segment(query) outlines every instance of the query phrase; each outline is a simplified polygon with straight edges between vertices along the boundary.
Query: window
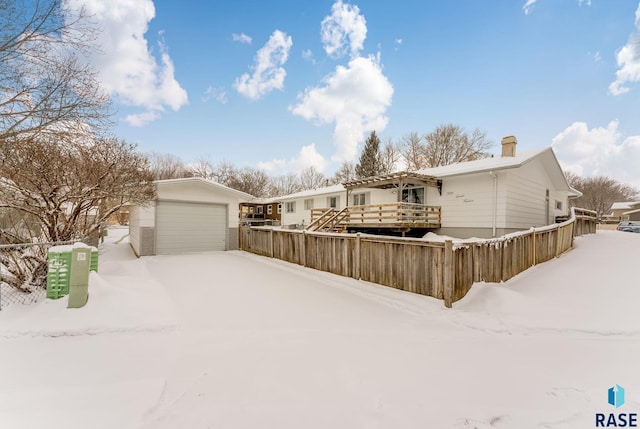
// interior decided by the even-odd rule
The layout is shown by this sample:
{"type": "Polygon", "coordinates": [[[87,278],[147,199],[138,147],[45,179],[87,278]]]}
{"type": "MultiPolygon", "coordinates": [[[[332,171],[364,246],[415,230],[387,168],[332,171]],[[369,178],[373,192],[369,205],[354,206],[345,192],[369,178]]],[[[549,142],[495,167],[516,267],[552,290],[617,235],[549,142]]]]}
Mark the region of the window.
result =
{"type": "Polygon", "coordinates": [[[364,193],[360,193],[358,194],[353,194],[353,198],[352,198],[354,207],[355,206],[364,205],[366,205],[366,194],[364,193]]]}
{"type": "Polygon", "coordinates": [[[296,209],[295,208],[295,201],[293,202],[287,202],[286,205],[286,209],[285,207],[286,213],[294,213],[296,209]]]}
{"type": "Polygon", "coordinates": [[[415,187],[403,189],[402,194],[402,200],[403,202],[420,204],[424,204],[425,200],[424,195],[424,187],[415,187]]]}
{"type": "Polygon", "coordinates": [[[270,203],[267,207],[267,215],[272,215],[273,211],[273,207],[270,203]]]}
{"type": "Polygon", "coordinates": [[[305,200],[304,201],[304,206],[305,210],[309,210],[313,209],[314,205],[314,200],[312,199],[307,199],[305,200]]]}
{"type": "Polygon", "coordinates": [[[257,214],[262,214],[263,212],[263,206],[257,206],[256,208],[257,214]]]}
{"type": "Polygon", "coordinates": [[[327,203],[328,207],[333,208],[338,208],[339,201],[339,197],[328,197],[327,199],[327,203]]]}
{"type": "Polygon", "coordinates": [[[556,210],[562,210],[562,206],[563,206],[561,201],[556,200],[555,202],[555,206],[556,210]]]}
{"type": "Polygon", "coordinates": [[[282,205],[280,202],[277,207],[277,214],[281,214],[282,212],[282,205]]]}

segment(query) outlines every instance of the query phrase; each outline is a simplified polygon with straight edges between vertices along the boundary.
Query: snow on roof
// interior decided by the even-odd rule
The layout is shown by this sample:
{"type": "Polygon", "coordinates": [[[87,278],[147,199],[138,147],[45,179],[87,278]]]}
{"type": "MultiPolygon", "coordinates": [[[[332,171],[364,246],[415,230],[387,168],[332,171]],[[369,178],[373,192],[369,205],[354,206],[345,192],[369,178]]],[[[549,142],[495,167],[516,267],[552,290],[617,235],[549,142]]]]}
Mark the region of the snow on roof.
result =
{"type": "Polygon", "coordinates": [[[631,201],[627,202],[614,202],[611,208],[611,210],[628,210],[632,209],[635,205],[640,204],[640,202],[634,202],[631,201]]]}
{"type": "Polygon", "coordinates": [[[631,210],[623,213],[623,215],[629,215],[637,213],[640,213],[640,209],[634,209],[636,210],[631,210]]]}
{"type": "Polygon", "coordinates": [[[291,199],[307,197],[336,193],[343,192],[347,191],[341,183],[336,185],[303,191],[292,194],[279,197],[274,199],[275,200],[291,199]]]}
{"type": "Polygon", "coordinates": [[[249,194],[229,187],[214,181],[202,178],[203,177],[186,177],[188,178],[167,179],[154,181],[154,183],[159,184],[183,183],[184,182],[198,182],[203,183],[210,186],[216,187],[222,190],[229,192],[234,193],[243,198],[250,200],[254,198],[254,196],[249,194]]]}
{"type": "Polygon", "coordinates": [[[514,168],[518,167],[529,161],[535,157],[547,151],[552,151],[551,146],[537,150],[523,152],[514,157],[494,157],[481,159],[473,161],[462,162],[443,166],[418,170],[417,173],[439,177],[445,177],[482,172],[487,171],[514,168]]]}

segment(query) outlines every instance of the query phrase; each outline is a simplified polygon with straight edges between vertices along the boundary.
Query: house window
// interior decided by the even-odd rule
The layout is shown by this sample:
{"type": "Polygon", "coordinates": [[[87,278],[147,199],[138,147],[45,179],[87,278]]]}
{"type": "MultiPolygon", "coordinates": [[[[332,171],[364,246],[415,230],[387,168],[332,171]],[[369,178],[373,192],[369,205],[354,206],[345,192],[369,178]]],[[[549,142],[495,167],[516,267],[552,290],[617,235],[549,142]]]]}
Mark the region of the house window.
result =
{"type": "Polygon", "coordinates": [[[562,206],[563,206],[561,201],[556,200],[555,202],[555,206],[556,210],[562,210],[562,206]]]}
{"type": "Polygon", "coordinates": [[[293,202],[287,202],[286,205],[286,209],[285,207],[286,213],[294,213],[295,211],[295,201],[293,202]]]}
{"type": "Polygon", "coordinates": [[[307,199],[305,200],[304,201],[304,206],[305,210],[309,210],[313,209],[314,205],[314,200],[312,199],[307,199]]]}
{"type": "Polygon", "coordinates": [[[327,199],[327,203],[328,207],[333,208],[338,208],[339,201],[339,197],[335,196],[337,197],[328,197],[327,199]]]}
{"type": "Polygon", "coordinates": [[[360,193],[358,194],[353,194],[353,198],[352,198],[354,207],[355,206],[364,205],[366,204],[366,194],[364,193],[360,193]]]}
{"type": "Polygon", "coordinates": [[[270,203],[267,207],[267,213],[268,215],[272,215],[273,209],[273,207],[270,203]]]}
{"type": "Polygon", "coordinates": [[[277,207],[277,214],[281,214],[282,212],[282,205],[280,202],[277,207]]]}
{"type": "Polygon", "coordinates": [[[403,189],[402,194],[402,200],[403,202],[420,204],[424,204],[425,200],[424,195],[424,187],[413,187],[409,188],[403,189]]]}
{"type": "Polygon", "coordinates": [[[263,212],[263,206],[257,206],[256,208],[257,214],[262,214],[263,212]]]}

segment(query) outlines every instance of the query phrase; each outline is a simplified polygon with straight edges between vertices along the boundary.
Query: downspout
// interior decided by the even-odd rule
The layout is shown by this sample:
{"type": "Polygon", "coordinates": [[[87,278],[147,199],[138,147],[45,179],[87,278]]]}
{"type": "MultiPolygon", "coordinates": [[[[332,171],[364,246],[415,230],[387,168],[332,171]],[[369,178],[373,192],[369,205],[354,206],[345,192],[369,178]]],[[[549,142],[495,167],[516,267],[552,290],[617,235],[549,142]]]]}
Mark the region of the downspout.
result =
{"type": "Polygon", "coordinates": [[[496,238],[497,220],[497,175],[490,171],[489,173],[493,178],[493,198],[492,219],[492,237],[496,238]]]}

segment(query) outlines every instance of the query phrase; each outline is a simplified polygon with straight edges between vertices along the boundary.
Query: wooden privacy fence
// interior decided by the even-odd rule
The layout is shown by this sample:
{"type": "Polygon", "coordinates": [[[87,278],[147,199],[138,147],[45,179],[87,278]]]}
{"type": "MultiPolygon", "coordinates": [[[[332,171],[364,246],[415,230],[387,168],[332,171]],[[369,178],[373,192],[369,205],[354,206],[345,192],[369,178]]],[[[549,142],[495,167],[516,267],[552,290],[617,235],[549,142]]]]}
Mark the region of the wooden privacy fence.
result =
{"type": "Polygon", "coordinates": [[[498,282],[505,281],[534,265],[547,261],[558,256],[571,248],[575,236],[596,232],[596,213],[581,209],[572,209],[572,215],[570,219],[562,223],[511,234],[499,238],[469,242],[463,241],[454,243],[450,240],[437,242],[408,238],[356,234],[328,233],[247,227],[240,229],[240,249],[253,253],[283,260],[307,267],[380,284],[411,292],[443,299],[447,308],[464,297],[474,282],[498,282]]]}

